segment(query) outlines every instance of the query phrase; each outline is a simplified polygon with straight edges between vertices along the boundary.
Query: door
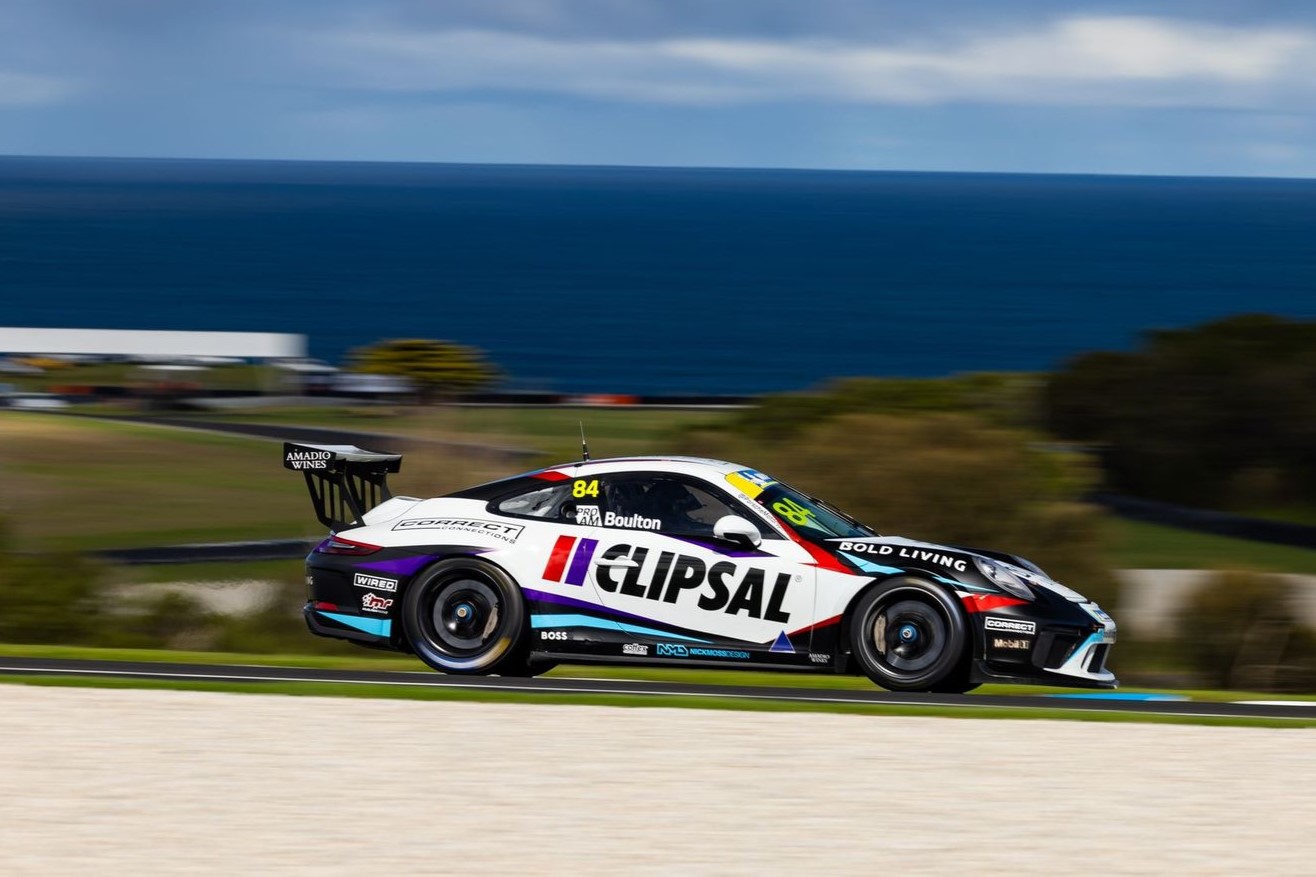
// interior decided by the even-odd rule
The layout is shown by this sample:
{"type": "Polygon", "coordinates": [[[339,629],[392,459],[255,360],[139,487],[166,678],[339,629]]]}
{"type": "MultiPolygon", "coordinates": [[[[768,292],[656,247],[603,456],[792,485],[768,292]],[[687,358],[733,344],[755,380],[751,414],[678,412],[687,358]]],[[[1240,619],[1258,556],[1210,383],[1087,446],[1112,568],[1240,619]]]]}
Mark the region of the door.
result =
{"type": "Polygon", "coordinates": [[[790,635],[809,626],[814,602],[815,572],[808,552],[784,537],[718,487],[701,479],[669,473],[639,472],[599,476],[597,503],[581,500],[576,510],[577,521],[598,525],[599,542],[592,564],[593,583],[600,600],[620,617],[618,625],[658,640],[655,656],[749,659],[752,652],[807,655],[809,634],[790,635]],[[732,513],[755,524],[764,538],[757,548],[716,538],[713,533],[715,521],[732,513]]]}

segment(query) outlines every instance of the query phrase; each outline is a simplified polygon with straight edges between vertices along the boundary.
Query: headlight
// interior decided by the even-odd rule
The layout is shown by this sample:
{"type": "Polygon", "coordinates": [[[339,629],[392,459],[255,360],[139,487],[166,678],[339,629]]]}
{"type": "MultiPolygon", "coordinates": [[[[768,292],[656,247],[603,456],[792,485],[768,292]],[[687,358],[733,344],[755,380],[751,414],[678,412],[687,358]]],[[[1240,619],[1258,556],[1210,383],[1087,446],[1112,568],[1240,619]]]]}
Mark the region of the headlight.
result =
{"type": "Polygon", "coordinates": [[[975,557],[973,559],[980,572],[990,581],[997,585],[1010,594],[1024,600],[1031,601],[1035,600],[1035,595],[1025,582],[1004,568],[986,559],[975,557]]]}

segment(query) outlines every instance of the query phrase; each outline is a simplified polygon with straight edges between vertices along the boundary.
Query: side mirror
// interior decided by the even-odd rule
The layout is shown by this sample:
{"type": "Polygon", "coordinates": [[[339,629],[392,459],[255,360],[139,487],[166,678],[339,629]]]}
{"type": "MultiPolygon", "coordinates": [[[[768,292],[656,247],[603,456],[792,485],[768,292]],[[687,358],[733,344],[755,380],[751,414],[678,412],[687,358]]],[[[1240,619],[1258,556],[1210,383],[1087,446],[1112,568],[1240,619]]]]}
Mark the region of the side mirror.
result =
{"type": "Polygon", "coordinates": [[[714,536],[721,539],[746,545],[752,548],[759,546],[762,541],[762,536],[756,526],[749,521],[735,515],[727,515],[717,520],[714,526],[714,536]]]}

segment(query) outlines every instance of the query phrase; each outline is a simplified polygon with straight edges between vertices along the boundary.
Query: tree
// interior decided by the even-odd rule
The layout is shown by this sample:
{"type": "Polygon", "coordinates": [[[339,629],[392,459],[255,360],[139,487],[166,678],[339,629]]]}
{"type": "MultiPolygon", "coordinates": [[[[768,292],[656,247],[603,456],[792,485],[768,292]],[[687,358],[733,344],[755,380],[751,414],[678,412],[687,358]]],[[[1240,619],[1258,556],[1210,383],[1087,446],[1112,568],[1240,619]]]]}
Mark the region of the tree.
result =
{"type": "Polygon", "coordinates": [[[414,382],[423,401],[433,401],[438,398],[448,398],[485,389],[501,378],[498,368],[487,361],[482,350],[448,341],[424,339],[393,339],[353,351],[350,357],[353,369],[366,373],[405,377],[414,382]]]}
{"type": "Polygon", "coordinates": [[[1310,452],[1316,441],[1316,322],[1288,320],[1266,315],[1240,315],[1189,329],[1148,333],[1141,349],[1127,353],[1088,353],[1075,358],[1051,378],[1042,396],[1048,427],[1062,438],[1099,444],[1106,473],[1112,486],[1144,497],[1194,504],[1245,509],[1300,501],[1316,488],[1316,459],[1310,452]]]}

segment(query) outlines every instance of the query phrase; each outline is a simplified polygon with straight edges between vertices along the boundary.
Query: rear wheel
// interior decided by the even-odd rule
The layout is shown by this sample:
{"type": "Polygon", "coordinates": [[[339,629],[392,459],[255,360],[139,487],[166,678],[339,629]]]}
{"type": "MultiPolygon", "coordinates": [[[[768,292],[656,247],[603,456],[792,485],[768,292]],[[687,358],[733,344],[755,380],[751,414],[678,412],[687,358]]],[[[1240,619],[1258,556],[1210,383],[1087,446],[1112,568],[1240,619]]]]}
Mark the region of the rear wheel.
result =
{"type": "Polygon", "coordinates": [[[851,615],[850,638],[854,656],[866,675],[879,686],[895,691],[967,691],[974,686],[968,680],[968,636],[964,615],[953,596],[944,589],[918,579],[906,578],[873,589],[860,598],[851,615]]]}
{"type": "Polygon", "coordinates": [[[433,565],[408,587],[402,610],[404,628],[412,649],[429,666],[441,672],[459,674],[484,674],[501,672],[504,665],[512,672],[525,661],[520,657],[525,638],[525,618],[524,601],[519,587],[506,572],[481,560],[470,558],[454,558],[433,565]]]}

